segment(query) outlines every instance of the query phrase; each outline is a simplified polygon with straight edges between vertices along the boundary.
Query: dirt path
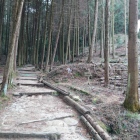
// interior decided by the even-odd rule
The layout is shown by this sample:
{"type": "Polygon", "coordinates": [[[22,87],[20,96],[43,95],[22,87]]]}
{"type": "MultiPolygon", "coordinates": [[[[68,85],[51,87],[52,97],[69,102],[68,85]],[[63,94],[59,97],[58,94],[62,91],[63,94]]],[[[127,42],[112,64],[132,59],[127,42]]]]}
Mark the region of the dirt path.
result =
{"type": "Polygon", "coordinates": [[[57,93],[55,91],[45,88],[43,84],[42,83],[38,83],[37,79],[37,75],[41,74],[40,73],[34,71],[34,67],[28,65],[28,66],[19,69],[19,75],[15,83],[19,85],[11,92],[15,95],[14,96],[15,100],[8,105],[1,114],[0,117],[0,136],[8,137],[6,138],[0,138],[4,140],[9,139],[14,140],[19,139],[23,139],[21,140],[27,139],[28,136],[32,137],[31,140],[35,139],[36,140],[42,138],[46,140],[58,140],[56,139],[65,140],[91,140],[90,136],[80,122],[79,118],[80,116],[72,108],[63,102],[61,98],[59,98],[57,93]],[[34,95],[28,95],[28,93],[34,93],[34,95]],[[19,96],[19,93],[22,93],[23,96],[19,96]]]}
{"type": "Polygon", "coordinates": [[[117,63],[112,66],[110,77],[112,79],[108,87],[104,87],[104,84],[102,79],[104,78],[104,71],[101,65],[97,65],[95,64],[96,67],[94,69],[94,64],[78,63],[73,63],[75,64],[70,64],[63,66],[59,66],[49,73],[48,74],[44,79],[48,81],[55,86],[56,86],[70,93],[70,96],[73,96],[76,101],[77,99],[79,103],[86,108],[91,112],[92,117],[103,129],[107,131],[112,138],[114,140],[140,140],[140,116],[139,112],[137,113],[133,113],[128,111],[123,107],[123,103],[126,95],[125,94],[126,87],[122,84],[125,83],[126,86],[127,72],[123,70],[127,69],[127,67],[123,66],[124,64],[117,63]],[[88,68],[89,69],[92,75],[91,79],[88,80],[86,76],[85,75],[85,71],[86,73],[88,68]],[[72,74],[70,75],[67,70],[68,67],[72,70],[72,74]],[[118,68],[116,69],[121,69],[124,71],[114,71],[114,69],[118,68]],[[115,65],[116,68],[114,68],[114,65],[115,65]]]}

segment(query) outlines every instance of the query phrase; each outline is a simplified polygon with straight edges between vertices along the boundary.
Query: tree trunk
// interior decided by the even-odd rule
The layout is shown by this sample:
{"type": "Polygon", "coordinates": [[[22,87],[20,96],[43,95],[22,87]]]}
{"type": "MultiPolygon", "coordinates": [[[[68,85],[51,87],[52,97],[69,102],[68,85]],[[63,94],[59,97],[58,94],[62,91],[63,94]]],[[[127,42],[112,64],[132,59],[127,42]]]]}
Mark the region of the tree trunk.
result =
{"type": "Polygon", "coordinates": [[[63,24],[62,28],[63,26],[62,33],[62,64],[66,63],[65,62],[65,60],[64,53],[65,55],[64,50],[64,43],[65,45],[64,40],[65,40],[64,31],[64,18],[63,20],[63,24]]]}
{"type": "MultiPolygon", "coordinates": [[[[21,0],[19,3],[18,8],[18,10],[16,18],[12,17],[16,20],[14,20],[12,33],[11,35],[10,46],[7,59],[5,68],[4,69],[3,79],[2,83],[1,92],[2,95],[6,95],[8,86],[10,85],[8,84],[12,84],[13,80],[12,82],[13,79],[12,74],[13,70],[11,69],[13,62],[12,63],[13,59],[13,52],[15,47],[16,39],[19,28],[21,18],[22,12],[24,1],[25,0],[21,0]]],[[[16,12],[16,8],[15,11],[13,12],[16,12]]]]}
{"type": "Polygon", "coordinates": [[[41,69],[43,70],[44,61],[45,51],[46,44],[47,40],[47,36],[48,26],[47,27],[48,23],[48,0],[47,1],[46,8],[46,12],[45,25],[44,35],[43,44],[43,48],[41,62],[41,69]]]}
{"type": "Polygon", "coordinates": [[[115,52],[114,39],[114,0],[112,0],[112,55],[114,59],[115,57],[115,52]]]}
{"type": "MultiPolygon", "coordinates": [[[[70,43],[70,29],[71,25],[72,13],[72,6],[70,8],[69,14],[69,18],[68,29],[67,38],[66,49],[66,53],[65,64],[66,64],[69,54],[70,48],[69,44],[70,46],[69,41],[70,43]]],[[[72,0],[71,1],[70,5],[71,4],[72,5],[72,0]]],[[[75,30],[75,29],[74,28],[74,30],[75,30]]]]}
{"type": "Polygon", "coordinates": [[[2,38],[1,40],[2,36],[3,28],[2,30],[3,22],[4,12],[5,6],[5,0],[1,0],[0,9],[0,22],[1,20],[0,25],[0,56],[2,52],[2,38]]]}
{"type": "Polygon", "coordinates": [[[93,50],[95,43],[96,31],[97,27],[98,15],[98,0],[95,0],[95,6],[94,19],[94,28],[93,32],[91,45],[89,47],[89,54],[87,62],[90,63],[92,61],[93,55],[93,50]]]}
{"type": "Polygon", "coordinates": [[[50,26],[49,31],[48,44],[47,54],[46,58],[45,71],[47,71],[47,69],[49,62],[50,58],[49,60],[50,56],[51,44],[51,39],[52,41],[51,37],[52,39],[52,28],[53,24],[52,26],[53,22],[53,10],[54,4],[54,0],[52,0],[51,5],[51,9],[50,13],[51,11],[50,18],[50,26]]]}
{"type": "Polygon", "coordinates": [[[63,15],[64,11],[63,12],[64,8],[64,0],[62,0],[62,5],[60,19],[58,29],[57,35],[56,38],[55,46],[54,51],[52,57],[50,68],[50,72],[52,69],[55,57],[58,44],[60,33],[63,19],[63,15]]]}
{"type": "Polygon", "coordinates": [[[109,82],[109,6],[110,0],[106,0],[105,13],[105,41],[104,56],[104,63],[105,67],[104,71],[105,77],[105,86],[108,86],[109,82]]]}
{"type": "Polygon", "coordinates": [[[102,21],[101,34],[101,45],[100,52],[100,56],[102,59],[104,55],[103,51],[104,53],[104,32],[105,28],[104,27],[104,23],[105,19],[104,18],[104,8],[105,10],[104,5],[104,0],[102,0],[102,21]]]}
{"type": "Polygon", "coordinates": [[[135,112],[140,110],[139,98],[138,91],[138,54],[137,37],[137,30],[138,12],[138,0],[130,0],[129,3],[129,32],[128,49],[128,77],[127,90],[126,97],[124,103],[124,107],[129,110],[135,112]]]}
{"type": "Polygon", "coordinates": [[[126,3],[127,5],[126,0],[124,0],[124,21],[125,19],[124,23],[125,29],[124,35],[125,33],[125,54],[127,57],[127,34],[126,27],[127,29],[126,25],[127,27],[126,23],[126,19],[127,21],[126,16],[126,5],[127,7],[126,3]]]}
{"type": "Polygon", "coordinates": [[[87,5],[88,9],[88,36],[89,46],[91,46],[91,24],[90,26],[91,20],[91,19],[90,15],[91,17],[90,12],[90,3],[89,2],[91,1],[88,0],[87,4],[89,5],[87,5]]]}

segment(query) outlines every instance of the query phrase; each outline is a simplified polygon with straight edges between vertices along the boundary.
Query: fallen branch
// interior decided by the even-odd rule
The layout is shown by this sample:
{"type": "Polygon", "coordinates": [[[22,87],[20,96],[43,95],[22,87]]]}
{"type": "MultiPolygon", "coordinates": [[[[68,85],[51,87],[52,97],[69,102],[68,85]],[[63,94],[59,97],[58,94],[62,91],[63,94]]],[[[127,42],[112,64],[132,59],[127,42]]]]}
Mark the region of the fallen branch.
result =
{"type": "Polygon", "coordinates": [[[41,119],[29,121],[28,122],[24,122],[17,124],[20,125],[27,124],[36,122],[45,121],[49,121],[58,120],[66,118],[73,117],[73,115],[66,115],[68,116],[57,117],[53,118],[53,117],[41,119]]]}

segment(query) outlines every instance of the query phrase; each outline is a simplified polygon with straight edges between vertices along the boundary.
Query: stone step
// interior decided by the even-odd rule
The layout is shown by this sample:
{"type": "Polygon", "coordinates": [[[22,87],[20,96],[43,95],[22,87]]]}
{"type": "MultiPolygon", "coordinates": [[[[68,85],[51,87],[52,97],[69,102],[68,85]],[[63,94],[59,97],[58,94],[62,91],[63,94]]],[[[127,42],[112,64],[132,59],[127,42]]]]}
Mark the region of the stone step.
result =
{"type": "Polygon", "coordinates": [[[56,140],[60,139],[61,134],[59,133],[55,133],[51,132],[53,133],[49,132],[0,132],[0,138],[11,138],[9,139],[14,138],[48,138],[48,140],[56,140]]]}

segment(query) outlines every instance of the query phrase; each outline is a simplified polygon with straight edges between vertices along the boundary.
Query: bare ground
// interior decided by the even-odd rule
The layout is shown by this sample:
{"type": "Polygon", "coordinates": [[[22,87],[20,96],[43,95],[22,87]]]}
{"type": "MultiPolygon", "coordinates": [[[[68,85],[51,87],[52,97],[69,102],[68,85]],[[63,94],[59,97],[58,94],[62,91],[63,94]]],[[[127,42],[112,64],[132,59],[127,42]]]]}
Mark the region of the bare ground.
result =
{"type": "MultiPolygon", "coordinates": [[[[11,90],[8,92],[9,97],[0,98],[2,102],[2,106],[0,114],[0,133],[22,133],[22,135],[25,133],[48,133],[52,135],[60,135],[60,140],[90,140],[91,138],[86,129],[81,123],[80,120],[80,115],[75,111],[74,111],[72,107],[63,102],[56,92],[50,89],[48,89],[44,87],[37,87],[33,85],[38,83],[37,80],[31,80],[27,79],[27,77],[29,78],[34,77],[35,79],[38,77],[37,76],[34,72],[34,76],[32,76],[31,77],[32,73],[28,75],[26,71],[21,77],[21,72],[19,75],[18,80],[15,81],[15,84],[19,84],[16,86],[11,90]],[[41,93],[39,96],[39,94],[35,94],[31,96],[28,96],[28,94],[23,96],[19,96],[18,93],[41,93]],[[24,85],[25,83],[30,84],[32,84],[30,86],[24,85]],[[26,80],[21,80],[19,79],[23,79],[24,76],[26,80]],[[16,95],[17,96],[12,96],[12,94],[16,95]],[[43,95],[42,93],[43,91],[44,93],[43,95]]],[[[11,140],[21,139],[23,140],[28,139],[23,137],[21,138],[13,138],[9,136],[9,138],[0,138],[2,140],[10,139],[11,140]]],[[[31,138],[28,140],[38,140],[41,138],[31,138]]],[[[44,138],[42,139],[49,140],[54,140],[54,139],[47,137],[49,138],[44,138]]]]}
{"type": "MultiPolygon", "coordinates": [[[[93,63],[89,64],[86,63],[87,56],[76,59],[78,60],[73,64],[71,64],[55,67],[55,69],[49,73],[45,78],[47,80],[59,87],[69,92],[73,98],[82,104],[87,108],[91,110],[94,118],[100,125],[102,127],[112,136],[112,139],[119,140],[140,140],[140,113],[132,113],[124,109],[123,104],[125,97],[125,93],[127,82],[127,59],[124,57],[118,57],[114,60],[115,59],[110,60],[110,83],[108,87],[104,87],[104,67],[102,61],[103,60],[98,57],[98,53],[94,57],[93,63]],[[87,73],[90,73],[90,78],[88,81],[87,73]],[[71,73],[67,72],[69,67],[72,71],[71,73]]],[[[120,53],[124,51],[120,47],[117,51],[117,53],[123,56],[124,55],[120,53]]]]}
{"type": "MultiPolygon", "coordinates": [[[[125,98],[125,94],[127,79],[127,62],[126,64],[127,59],[123,57],[116,57],[116,59],[111,59],[112,63],[110,63],[110,83],[108,87],[104,87],[104,68],[102,60],[98,57],[98,53],[94,57],[93,63],[89,64],[86,63],[87,56],[77,58],[74,64],[70,64],[62,66],[56,66],[52,72],[48,73],[44,78],[53,84],[69,92],[74,99],[82,104],[87,108],[91,110],[93,118],[97,121],[99,125],[111,135],[112,139],[117,140],[140,140],[140,113],[132,113],[124,109],[122,104],[125,98]],[[90,73],[90,79],[87,78],[86,73],[90,73]],[[70,68],[72,71],[70,74],[66,68],[70,68]]],[[[18,107],[18,113],[23,110],[24,113],[22,115],[26,112],[26,109],[30,109],[27,111],[35,111],[30,113],[32,115],[25,115],[21,117],[17,114],[14,116],[12,110],[11,114],[12,114],[8,121],[6,121],[6,125],[12,124],[11,120],[15,120],[16,124],[25,121],[32,119],[38,115],[37,111],[42,114],[44,104],[41,104],[50,98],[52,98],[53,103],[49,104],[50,106],[58,101],[57,96],[49,96],[51,95],[43,96],[35,96],[26,98],[25,95],[21,98],[13,97],[10,94],[10,97],[0,98],[1,106],[0,113],[2,119],[6,115],[7,109],[9,113],[12,105],[16,104],[17,108],[13,108],[16,113],[18,107]],[[33,110],[28,108],[28,102],[34,103],[31,106],[37,106],[38,104],[38,109],[33,107],[33,110]],[[36,100],[37,102],[31,102],[31,100],[36,100]],[[33,117],[32,114],[37,114],[33,117]],[[24,103],[24,109],[22,107],[24,103]],[[42,110],[39,109],[42,108],[42,110]]],[[[29,130],[33,130],[44,129],[44,125],[50,125],[45,121],[43,122],[37,122],[33,125],[29,124],[24,124],[23,127],[17,126],[19,127],[12,129],[18,130],[22,130],[26,129],[29,130]]],[[[78,123],[76,129],[77,135],[82,134],[84,139],[90,139],[89,135],[85,129],[80,129],[82,124],[78,123]]],[[[19,91],[36,91],[36,88],[32,88],[28,87],[24,88],[24,86],[20,86],[19,91]]],[[[65,109],[62,111],[70,111],[71,110],[76,114],[71,107],[62,104],[58,107],[65,109]]],[[[124,49],[123,51],[120,47],[117,51],[117,55],[118,54],[123,56],[124,49]]],[[[71,140],[76,140],[75,137],[71,138],[71,134],[66,136],[71,140]]],[[[51,113],[55,113],[53,108],[51,108],[51,113]]],[[[61,127],[63,123],[60,123],[61,127]]],[[[79,140],[82,138],[79,136],[79,140]]],[[[64,137],[63,140],[67,140],[64,137]]],[[[70,121],[68,119],[67,123],[70,121]]],[[[17,91],[17,89],[14,90],[17,91]]]]}

